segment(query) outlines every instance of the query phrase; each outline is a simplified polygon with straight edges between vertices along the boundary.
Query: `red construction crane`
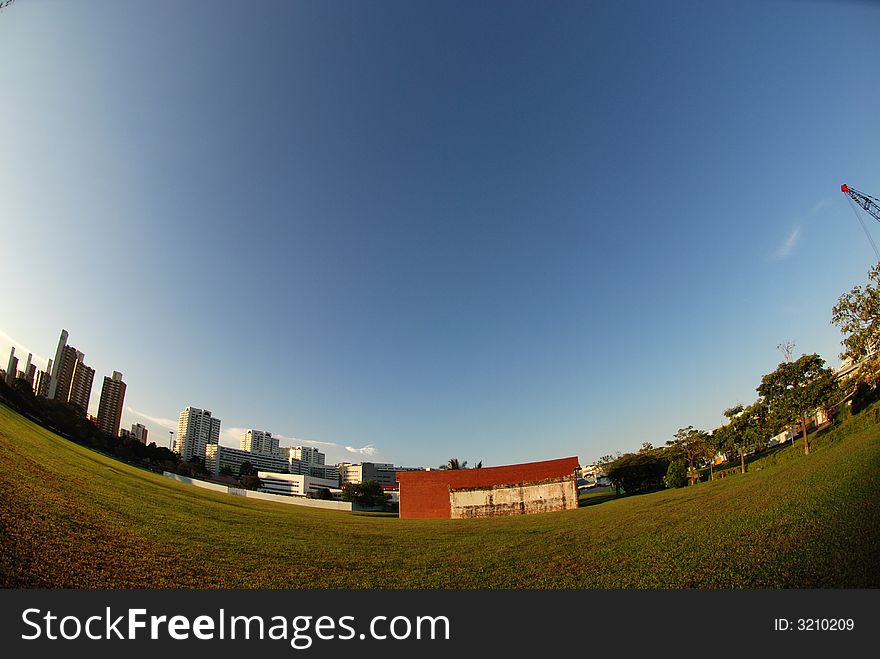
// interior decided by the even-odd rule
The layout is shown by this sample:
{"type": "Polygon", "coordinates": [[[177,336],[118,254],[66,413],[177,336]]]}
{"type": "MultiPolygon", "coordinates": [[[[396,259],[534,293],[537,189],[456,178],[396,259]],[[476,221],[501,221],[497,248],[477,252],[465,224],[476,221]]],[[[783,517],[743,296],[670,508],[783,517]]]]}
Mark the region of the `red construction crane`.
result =
{"type": "Polygon", "coordinates": [[[850,197],[867,212],[880,222],[880,201],[876,198],[851,188],[845,184],[841,184],[841,191],[850,197]]]}
{"type": "Polygon", "coordinates": [[[841,184],[841,191],[848,195],[853,211],[876,255],[878,262],[880,262],[880,252],[867,227],[856,209],[856,203],[860,206],[880,223],[880,204],[877,199],[851,188],[845,184],[841,184]]]}

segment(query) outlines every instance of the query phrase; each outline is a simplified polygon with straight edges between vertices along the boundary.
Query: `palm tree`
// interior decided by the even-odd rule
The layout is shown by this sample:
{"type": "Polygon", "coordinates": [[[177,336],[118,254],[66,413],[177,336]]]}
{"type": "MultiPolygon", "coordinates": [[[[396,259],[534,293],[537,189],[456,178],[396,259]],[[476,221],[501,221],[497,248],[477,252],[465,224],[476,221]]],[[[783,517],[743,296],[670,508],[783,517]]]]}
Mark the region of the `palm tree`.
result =
{"type": "Polygon", "coordinates": [[[458,458],[450,458],[447,463],[446,468],[452,470],[465,469],[467,465],[467,461],[462,462],[460,463],[458,458]]]}

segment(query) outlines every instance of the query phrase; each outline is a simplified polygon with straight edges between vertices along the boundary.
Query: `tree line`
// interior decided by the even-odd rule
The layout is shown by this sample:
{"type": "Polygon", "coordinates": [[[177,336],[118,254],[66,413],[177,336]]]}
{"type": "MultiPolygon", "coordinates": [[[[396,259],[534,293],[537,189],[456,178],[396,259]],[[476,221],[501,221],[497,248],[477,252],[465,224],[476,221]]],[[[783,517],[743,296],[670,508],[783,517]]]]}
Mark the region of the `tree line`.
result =
{"type": "Polygon", "coordinates": [[[868,274],[868,283],[840,296],[832,311],[832,322],[843,334],[841,359],[851,362],[855,369],[855,375],[843,383],[818,354],[805,354],[794,360],[792,356],[794,342],[779,344],[785,358],[775,370],[764,375],[756,388],[757,400],[747,405],[737,403],[722,411],[728,422],[711,432],[689,426],[681,429],[662,447],[655,448],[651,443],[644,443],[638,452],[603,456],[597,461],[616,488],[629,494],[693,484],[699,479],[699,469],[709,467],[709,480],[714,479],[714,459],[720,454],[727,459],[738,459],[741,472],[746,473],[746,456],[753,451],[762,449],[774,437],[790,429],[792,445],[798,436],[802,438],[805,456],[810,454],[809,419],[819,411],[831,422],[843,401],[851,401],[853,414],[877,398],[877,384],[880,372],[880,262],[868,274]]]}
{"type": "Polygon", "coordinates": [[[157,472],[167,471],[194,478],[205,478],[210,476],[206,469],[203,461],[197,458],[189,462],[182,460],[178,454],[163,446],[157,446],[154,441],[146,445],[136,439],[115,436],[100,429],[87,417],[85,411],[73,404],[36,396],[30,384],[24,379],[16,378],[11,387],[0,378],[0,402],[45,428],[69,440],[138,467],[157,472]]]}

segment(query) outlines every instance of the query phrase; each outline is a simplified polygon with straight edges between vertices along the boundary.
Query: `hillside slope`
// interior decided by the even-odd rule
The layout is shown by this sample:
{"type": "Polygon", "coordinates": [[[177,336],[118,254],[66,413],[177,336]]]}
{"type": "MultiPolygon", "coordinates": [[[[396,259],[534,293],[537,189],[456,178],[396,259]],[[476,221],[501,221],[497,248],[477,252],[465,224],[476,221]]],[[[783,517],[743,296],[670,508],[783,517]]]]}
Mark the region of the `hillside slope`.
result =
{"type": "Polygon", "coordinates": [[[411,520],[309,509],[244,499],[193,488],[129,466],[62,439],[0,405],[0,584],[6,587],[185,588],[489,588],[880,587],[880,428],[868,411],[818,441],[812,456],[781,453],[753,465],[751,473],[683,489],[621,499],[572,511],[520,517],[467,520],[411,520]]]}

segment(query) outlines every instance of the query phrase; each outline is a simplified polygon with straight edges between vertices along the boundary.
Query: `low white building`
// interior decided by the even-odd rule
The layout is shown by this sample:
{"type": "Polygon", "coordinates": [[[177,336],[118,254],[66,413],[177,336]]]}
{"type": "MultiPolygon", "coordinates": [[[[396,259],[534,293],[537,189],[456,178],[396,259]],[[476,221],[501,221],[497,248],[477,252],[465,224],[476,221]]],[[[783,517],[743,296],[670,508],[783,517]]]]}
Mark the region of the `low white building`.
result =
{"type": "Polygon", "coordinates": [[[263,484],[258,490],[272,494],[303,497],[323,489],[328,489],[332,493],[339,490],[337,480],[317,478],[307,475],[276,472],[258,471],[257,475],[263,484]]]}

